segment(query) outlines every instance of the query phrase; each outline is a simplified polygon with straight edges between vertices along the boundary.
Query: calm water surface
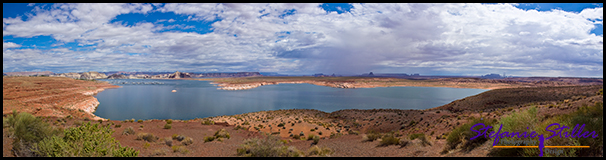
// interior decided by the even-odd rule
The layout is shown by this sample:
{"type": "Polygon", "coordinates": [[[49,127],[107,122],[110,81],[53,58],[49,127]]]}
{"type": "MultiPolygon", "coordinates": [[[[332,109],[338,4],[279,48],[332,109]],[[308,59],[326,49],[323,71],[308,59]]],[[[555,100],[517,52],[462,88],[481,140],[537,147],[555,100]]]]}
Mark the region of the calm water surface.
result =
{"type": "Polygon", "coordinates": [[[290,109],[315,109],[326,112],[331,112],[344,109],[377,109],[381,108],[402,109],[424,109],[436,107],[449,103],[455,100],[478,94],[488,90],[482,89],[471,89],[428,87],[394,87],[347,89],[334,88],[307,84],[285,84],[262,86],[254,89],[233,91],[219,90],[208,81],[180,80],[158,80],[136,79],[126,79],[124,80],[103,80],[115,82],[127,82],[127,84],[117,84],[123,88],[113,89],[107,89],[94,96],[101,102],[95,113],[97,116],[114,120],[139,119],[189,119],[225,115],[230,115],[267,110],[290,109]],[[155,85],[141,85],[131,84],[136,82],[146,83],[156,82],[155,85]],[[170,92],[175,89],[178,92],[170,92]]]}

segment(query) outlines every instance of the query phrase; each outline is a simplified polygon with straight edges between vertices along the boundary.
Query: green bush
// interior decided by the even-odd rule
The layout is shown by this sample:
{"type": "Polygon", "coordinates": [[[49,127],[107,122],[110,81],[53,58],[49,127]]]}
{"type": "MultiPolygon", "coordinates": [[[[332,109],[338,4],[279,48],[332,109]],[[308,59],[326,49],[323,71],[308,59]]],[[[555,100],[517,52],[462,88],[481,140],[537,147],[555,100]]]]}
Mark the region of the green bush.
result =
{"type": "Polygon", "coordinates": [[[278,137],[273,136],[269,135],[262,139],[254,138],[245,140],[241,147],[237,148],[237,156],[254,157],[299,157],[304,154],[293,147],[288,147],[283,144],[278,137]]]}
{"type": "MultiPolygon", "coordinates": [[[[471,131],[471,127],[476,124],[480,123],[484,123],[485,126],[493,126],[496,120],[493,120],[484,118],[478,119],[473,117],[471,120],[464,124],[456,128],[449,133],[446,139],[446,144],[442,152],[443,154],[447,152],[456,148],[459,146],[466,152],[470,151],[476,147],[479,146],[488,140],[486,137],[482,136],[478,137],[475,139],[470,141],[471,138],[477,136],[477,132],[471,131]]],[[[477,126],[473,129],[479,130],[481,126],[477,126]]],[[[490,129],[487,131],[487,134],[494,130],[490,129]]]]}
{"type": "MultiPolygon", "coordinates": [[[[571,157],[584,156],[601,156],[603,144],[603,139],[602,135],[603,131],[603,103],[599,102],[592,106],[582,106],[576,111],[570,114],[566,114],[550,117],[545,120],[535,127],[529,129],[537,132],[537,134],[550,135],[553,134],[545,130],[546,127],[554,123],[558,123],[561,125],[565,125],[573,129],[578,123],[580,125],[585,124],[584,131],[596,131],[599,137],[593,138],[553,138],[545,141],[545,146],[590,146],[590,148],[569,148],[564,150],[564,152],[559,155],[544,151],[542,155],[546,157],[559,156],[571,157]]],[[[538,148],[525,148],[523,149],[494,149],[488,154],[492,156],[538,156],[540,151],[538,148]]],[[[572,129],[566,129],[565,132],[570,132],[572,129]]],[[[556,128],[553,125],[551,129],[556,128]]]]}
{"type": "Polygon", "coordinates": [[[28,157],[40,155],[35,153],[35,144],[43,140],[43,139],[58,135],[62,131],[57,130],[52,127],[47,123],[36,117],[28,113],[23,112],[19,113],[13,110],[12,115],[8,115],[7,119],[6,126],[9,127],[9,131],[14,138],[13,143],[13,150],[16,155],[22,157],[28,157]]]}
{"type": "MultiPolygon", "coordinates": [[[[579,150],[578,156],[601,156],[601,150],[603,147],[603,102],[596,102],[594,106],[586,107],[582,107],[576,112],[572,114],[572,119],[571,125],[579,124],[580,125],[584,124],[586,125],[584,129],[586,131],[596,131],[598,137],[594,138],[579,138],[580,145],[586,146],[590,146],[590,148],[584,148],[579,150]]],[[[600,94],[602,93],[602,89],[600,89],[600,94]]],[[[573,128],[574,126],[569,126],[573,128]]]]}
{"type": "Polygon", "coordinates": [[[171,129],[172,128],[171,124],[168,124],[168,123],[164,125],[164,129],[171,129]]]}
{"type": "Polygon", "coordinates": [[[123,147],[111,136],[114,131],[109,128],[109,126],[102,127],[97,124],[92,125],[88,122],[82,125],[84,126],[69,128],[64,131],[64,137],[54,136],[45,139],[35,145],[36,150],[35,151],[38,155],[48,157],[99,157],[103,156],[120,157],[137,157],[140,152],[128,147],[123,147]]]}
{"type": "MultiPolygon", "coordinates": [[[[534,105],[529,108],[518,112],[512,112],[511,115],[501,117],[495,124],[492,129],[496,132],[502,124],[502,131],[515,132],[519,132],[521,133],[531,131],[535,131],[539,134],[545,130],[544,128],[537,130],[535,126],[539,123],[540,119],[537,116],[537,109],[534,105]]],[[[495,148],[490,151],[489,156],[523,156],[524,152],[529,153],[533,151],[527,149],[517,148],[495,148]]],[[[505,137],[499,140],[500,142],[505,141],[516,140],[518,137],[512,138],[505,137]]],[[[561,121],[557,123],[562,123],[561,121]]]]}
{"type": "Polygon", "coordinates": [[[172,124],[172,119],[169,119],[167,120],[166,121],[167,124],[172,124]]]}

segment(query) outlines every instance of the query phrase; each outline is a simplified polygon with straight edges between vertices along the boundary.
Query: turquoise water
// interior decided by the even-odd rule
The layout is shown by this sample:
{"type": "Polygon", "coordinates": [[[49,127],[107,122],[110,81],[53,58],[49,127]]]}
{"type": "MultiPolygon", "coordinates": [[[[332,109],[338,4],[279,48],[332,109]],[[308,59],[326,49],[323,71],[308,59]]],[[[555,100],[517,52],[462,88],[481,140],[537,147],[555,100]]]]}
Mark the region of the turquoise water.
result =
{"type": "Polygon", "coordinates": [[[129,79],[120,81],[129,83],[125,84],[116,84],[123,88],[107,89],[94,96],[101,102],[95,113],[97,116],[114,120],[139,119],[188,119],[237,114],[260,111],[284,109],[314,109],[326,112],[331,112],[344,109],[424,109],[436,107],[449,103],[455,100],[478,94],[488,90],[482,89],[472,89],[429,87],[392,87],[370,88],[348,89],[334,88],[309,84],[285,84],[261,86],[253,89],[232,91],[224,90],[219,90],[208,81],[180,80],[164,80],[129,79]],[[146,83],[149,85],[137,85],[136,82],[146,83]],[[170,92],[175,89],[178,92],[170,92]]]}

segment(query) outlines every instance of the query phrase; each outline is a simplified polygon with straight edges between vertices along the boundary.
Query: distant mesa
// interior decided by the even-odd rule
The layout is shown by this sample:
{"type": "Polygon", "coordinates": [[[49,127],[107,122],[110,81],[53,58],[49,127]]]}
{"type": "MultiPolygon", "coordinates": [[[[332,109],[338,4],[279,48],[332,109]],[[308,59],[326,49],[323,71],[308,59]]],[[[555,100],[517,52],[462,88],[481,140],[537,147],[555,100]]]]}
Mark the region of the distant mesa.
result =
{"type": "Polygon", "coordinates": [[[490,73],[492,74],[489,74],[481,76],[481,78],[488,79],[497,79],[506,78],[504,77],[503,77],[498,74],[490,73]]]}
{"type": "Polygon", "coordinates": [[[312,75],[315,77],[336,77],[338,76],[333,73],[332,75],[324,75],[323,73],[320,73],[312,75]]]}
{"type": "Polygon", "coordinates": [[[4,72],[3,75],[8,76],[48,76],[53,74],[53,72],[49,71],[33,71],[29,72],[4,72]]]}
{"type": "Polygon", "coordinates": [[[168,76],[168,78],[173,79],[187,78],[191,78],[190,73],[184,73],[177,71],[175,73],[168,76]]]}

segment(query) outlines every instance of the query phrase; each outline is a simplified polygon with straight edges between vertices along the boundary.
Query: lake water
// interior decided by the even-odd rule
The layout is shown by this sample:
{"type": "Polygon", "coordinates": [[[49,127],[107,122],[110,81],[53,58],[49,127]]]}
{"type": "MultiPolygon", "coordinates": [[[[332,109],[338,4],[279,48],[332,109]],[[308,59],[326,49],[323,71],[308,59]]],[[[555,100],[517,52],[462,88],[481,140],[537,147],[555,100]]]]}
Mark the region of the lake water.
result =
{"type": "Polygon", "coordinates": [[[94,96],[101,102],[95,113],[97,116],[114,120],[139,119],[190,119],[226,115],[230,115],[269,110],[288,109],[314,109],[326,112],[331,112],[344,109],[424,109],[437,107],[451,102],[455,100],[478,94],[488,90],[482,89],[472,89],[429,87],[390,87],[370,88],[348,89],[334,88],[309,84],[285,84],[261,86],[253,89],[245,90],[217,90],[217,86],[212,85],[209,81],[179,80],[124,79],[126,80],[103,80],[114,82],[118,81],[127,84],[117,84],[123,88],[107,89],[94,96]],[[136,85],[137,82],[146,83],[149,85],[136,85]],[[175,89],[178,92],[170,92],[175,89]]]}

